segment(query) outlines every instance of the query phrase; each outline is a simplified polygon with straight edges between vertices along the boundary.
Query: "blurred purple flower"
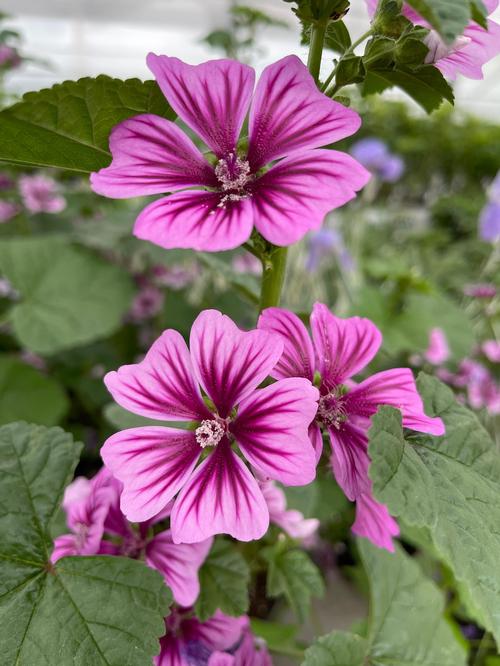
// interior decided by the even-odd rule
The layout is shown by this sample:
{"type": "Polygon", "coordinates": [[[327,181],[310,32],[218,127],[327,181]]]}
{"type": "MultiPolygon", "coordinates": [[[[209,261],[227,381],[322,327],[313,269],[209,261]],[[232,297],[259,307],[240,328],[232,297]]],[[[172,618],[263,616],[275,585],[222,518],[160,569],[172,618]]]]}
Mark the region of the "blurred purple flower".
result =
{"type": "Polygon", "coordinates": [[[4,223],[10,220],[20,212],[20,208],[17,204],[13,202],[0,200],[0,223],[4,223]]]}
{"type": "Polygon", "coordinates": [[[500,343],[496,340],[486,340],[482,345],[482,350],[485,356],[493,363],[500,363],[500,343]]]}
{"type": "Polygon", "coordinates": [[[179,290],[183,289],[194,282],[199,273],[199,268],[196,263],[184,264],[179,263],[167,266],[158,265],[153,268],[152,272],[155,283],[160,286],[167,287],[175,290],[179,290]]]}
{"type": "Polygon", "coordinates": [[[430,331],[429,338],[429,344],[426,351],[424,353],[424,358],[433,365],[441,365],[449,359],[450,352],[446,336],[444,332],[441,328],[434,328],[430,331]]]}
{"type": "Polygon", "coordinates": [[[0,173],[0,190],[6,190],[10,189],[14,186],[14,182],[8,175],[4,173],[0,173]]]}
{"type": "Polygon", "coordinates": [[[339,231],[332,229],[322,229],[317,232],[310,233],[308,237],[308,248],[309,250],[306,262],[306,270],[310,272],[315,272],[318,268],[322,260],[331,254],[335,255],[344,271],[352,271],[354,267],[354,261],[352,256],[344,244],[343,237],[339,231]]]}
{"type": "Polygon", "coordinates": [[[159,313],[163,306],[164,300],[164,295],[161,290],[155,286],[150,284],[146,284],[140,288],[132,303],[128,316],[131,321],[138,323],[150,319],[159,313]]]}
{"type": "Polygon", "coordinates": [[[391,153],[385,143],[375,137],[362,139],[351,146],[351,154],[357,160],[375,176],[384,182],[394,183],[401,177],[405,169],[403,160],[398,156],[391,153]]]}
{"type": "Polygon", "coordinates": [[[491,184],[487,192],[488,202],[482,209],[479,220],[479,236],[484,241],[494,243],[500,240],[500,171],[491,184]]]}
{"type": "Polygon", "coordinates": [[[46,213],[60,213],[66,206],[66,201],[64,197],[59,194],[56,181],[51,178],[40,174],[22,176],[19,180],[19,189],[25,206],[30,212],[35,213],[45,212],[46,213]]]}
{"type": "Polygon", "coordinates": [[[21,59],[16,49],[5,44],[0,44],[0,68],[13,68],[18,67],[21,63],[21,59]]]}
{"type": "Polygon", "coordinates": [[[488,283],[481,283],[477,284],[473,284],[465,285],[463,290],[465,295],[475,298],[479,298],[490,299],[495,297],[497,292],[495,285],[488,283]]]}
{"type": "Polygon", "coordinates": [[[262,273],[262,265],[258,258],[246,251],[245,253],[239,254],[234,257],[232,261],[232,268],[237,273],[259,275],[262,273]]]}

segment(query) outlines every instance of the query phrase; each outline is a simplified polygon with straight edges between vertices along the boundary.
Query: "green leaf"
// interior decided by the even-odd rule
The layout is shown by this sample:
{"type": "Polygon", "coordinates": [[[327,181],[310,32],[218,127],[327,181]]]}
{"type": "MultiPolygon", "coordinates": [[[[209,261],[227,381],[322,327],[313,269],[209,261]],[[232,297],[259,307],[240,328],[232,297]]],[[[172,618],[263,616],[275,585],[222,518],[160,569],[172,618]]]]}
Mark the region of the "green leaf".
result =
{"type": "Polygon", "coordinates": [[[469,21],[470,15],[470,0],[406,0],[408,4],[424,18],[442,35],[445,40],[451,43],[458,36],[462,34],[469,21]]]}
{"type": "Polygon", "coordinates": [[[1,242],[0,249],[0,269],[21,295],[21,300],[13,305],[10,316],[14,332],[21,344],[37,353],[50,354],[94,341],[111,334],[119,327],[133,295],[133,288],[129,275],[122,269],[108,263],[87,251],[70,246],[60,237],[38,237],[9,239],[1,242]]]}
{"type": "Polygon", "coordinates": [[[482,0],[475,0],[470,2],[470,6],[471,18],[473,20],[485,29],[488,29],[488,22],[487,18],[488,16],[488,11],[482,0]]]}
{"type": "Polygon", "coordinates": [[[318,640],[306,651],[304,666],[466,666],[466,656],[462,647],[457,641],[451,628],[443,617],[444,601],[442,594],[431,580],[425,578],[418,565],[399,546],[393,554],[377,548],[366,540],[359,540],[359,549],[370,584],[370,614],[367,640],[354,634],[335,632],[318,640]]]}
{"type": "Polygon", "coordinates": [[[293,625],[284,624],[256,618],[251,618],[251,628],[254,635],[263,639],[270,651],[293,656],[302,656],[302,651],[297,647],[296,638],[298,631],[298,627],[293,625]]]}
{"type": "Polygon", "coordinates": [[[349,55],[339,61],[336,72],[335,81],[336,86],[341,87],[354,83],[362,82],[365,78],[366,72],[363,62],[363,58],[355,55],[349,55]]]}
{"type": "Polygon", "coordinates": [[[22,419],[46,426],[56,425],[68,411],[69,403],[63,388],[58,382],[12,356],[0,355],[0,425],[22,419]]]}
{"type": "Polygon", "coordinates": [[[84,78],[77,81],[68,81],[40,91],[27,93],[21,102],[0,112],[0,160],[26,166],[49,166],[81,172],[90,172],[106,166],[110,161],[108,146],[109,133],[116,124],[130,117],[143,113],[153,113],[172,120],[175,116],[155,82],[132,79],[124,81],[102,75],[95,78],[84,78]]]}
{"type": "Polygon", "coordinates": [[[454,98],[452,89],[438,69],[431,65],[425,65],[414,69],[399,67],[392,70],[369,70],[363,85],[363,96],[381,92],[388,88],[395,86],[399,87],[411,97],[429,113],[438,108],[445,99],[453,104],[454,98]]]}
{"type": "Polygon", "coordinates": [[[246,562],[242,556],[236,549],[234,544],[223,539],[217,539],[199,572],[200,588],[200,594],[195,606],[195,611],[198,618],[203,621],[212,616],[217,609],[231,616],[238,616],[247,612],[249,605],[248,588],[250,573],[246,562]]]}
{"type": "Polygon", "coordinates": [[[304,622],[309,614],[311,596],[322,596],[324,592],[324,583],[319,570],[304,551],[296,549],[286,551],[282,551],[282,544],[278,543],[276,547],[267,548],[262,551],[262,555],[269,563],[267,586],[267,593],[272,597],[284,595],[299,619],[304,622]]]}
{"type": "Polygon", "coordinates": [[[348,30],[343,21],[338,20],[336,21],[330,21],[327,26],[324,43],[325,47],[337,53],[343,54],[351,45],[351,38],[348,30]]]}
{"type": "Polygon", "coordinates": [[[418,386],[425,403],[427,414],[442,417],[446,427],[446,436],[438,438],[412,433],[405,441],[401,428],[400,412],[389,407],[382,407],[374,418],[370,434],[370,456],[372,460],[370,471],[375,495],[378,500],[388,505],[390,512],[411,525],[427,527],[437,553],[452,570],[458,582],[466,587],[472,602],[484,619],[486,626],[500,643],[500,575],[498,565],[500,558],[500,456],[486,431],[473,413],[457,403],[450,389],[435,379],[422,374],[418,380],[418,386]]]}
{"type": "Polygon", "coordinates": [[[339,631],[321,637],[315,641],[313,645],[306,650],[305,655],[305,659],[302,666],[361,666],[365,664],[369,666],[370,662],[365,661],[365,657],[367,652],[367,643],[365,639],[355,634],[339,631]]]}
{"type": "Polygon", "coordinates": [[[152,656],[158,651],[157,638],[164,633],[163,616],[167,614],[171,597],[160,575],[140,562],[118,557],[65,557],[52,566],[49,559],[52,548],[50,528],[56,514],[65,486],[72,477],[80,449],[68,434],[58,428],[46,428],[18,422],[0,427],[0,516],[2,575],[0,586],[0,640],[3,663],[24,666],[40,665],[77,666],[135,666],[150,665],[152,656]]]}

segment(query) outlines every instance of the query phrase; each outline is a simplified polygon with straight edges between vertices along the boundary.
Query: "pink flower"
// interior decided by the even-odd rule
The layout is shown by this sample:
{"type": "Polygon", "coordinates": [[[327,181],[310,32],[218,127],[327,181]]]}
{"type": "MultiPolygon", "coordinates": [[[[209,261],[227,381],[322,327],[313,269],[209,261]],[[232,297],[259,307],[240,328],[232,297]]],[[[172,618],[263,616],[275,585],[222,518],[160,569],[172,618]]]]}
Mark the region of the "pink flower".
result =
{"type": "Polygon", "coordinates": [[[500,363],[500,343],[496,340],[486,340],[482,345],[482,350],[486,357],[493,363],[500,363]]]}
{"type": "Polygon", "coordinates": [[[122,198],[174,192],[148,205],[137,218],[133,234],[165,248],[188,248],[211,251],[232,249],[247,241],[254,226],[269,242],[283,246],[290,245],[321,225],[326,213],[352,199],[370,178],[369,173],[346,153],[319,148],[353,134],[361,125],[358,114],[320,93],[306,68],[296,56],[288,56],[266,68],[253,92],[255,73],[251,67],[232,60],[212,60],[197,66],[188,65],[175,58],[148,54],[147,63],[173,109],[215,155],[210,162],[176,124],[152,114],[144,114],[124,121],[114,128],[110,137],[111,165],[91,175],[91,185],[97,193],[114,198],[122,198]],[[237,143],[249,107],[249,136],[247,149],[237,143]]]}
{"type": "Polygon", "coordinates": [[[316,418],[309,430],[311,440],[316,451],[317,459],[321,456],[323,445],[321,430],[328,432],[332,448],[331,463],[336,480],[349,499],[357,502],[357,517],[353,528],[358,535],[368,537],[376,546],[393,550],[391,537],[398,533],[397,523],[389,516],[387,509],[373,498],[368,472],[369,463],[367,431],[370,425],[370,419],[380,405],[391,405],[401,410],[404,427],[441,436],[445,432],[441,419],[426,416],[411,371],[405,367],[380,372],[356,385],[350,380],[371,362],[381,345],[382,335],[371,321],[357,317],[346,319],[336,318],[323,304],[315,303],[311,317],[312,341],[303,323],[294,313],[278,308],[270,308],[264,311],[259,319],[258,328],[279,333],[284,341],[283,355],[271,374],[282,381],[286,377],[303,377],[312,381],[316,371],[320,374],[320,398],[316,418]]]}
{"type": "Polygon", "coordinates": [[[445,333],[441,328],[434,328],[430,331],[429,338],[429,344],[427,349],[424,354],[426,360],[433,365],[441,365],[447,361],[450,356],[450,352],[445,333]]]}
{"type": "Polygon", "coordinates": [[[255,638],[247,626],[243,632],[243,638],[239,646],[233,654],[226,652],[217,651],[210,656],[207,666],[272,666],[272,661],[266,646],[261,640],[255,638]]]}
{"type": "Polygon", "coordinates": [[[132,321],[138,323],[150,319],[159,313],[163,307],[164,299],[164,295],[162,291],[155,286],[150,284],[146,284],[140,288],[132,303],[128,316],[132,321]]]}
{"type": "Polygon", "coordinates": [[[24,175],[19,180],[19,189],[25,206],[30,212],[35,213],[45,212],[46,213],[60,213],[66,206],[66,199],[58,193],[57,184],[53,179],[41,174],[34,175],[24,175]]]}
{"type": "MultiPolygon", "coordinates": [[[[452,44],[447,44],[435,30],[415,11],[407,5],[403,5],[403,13],[412,23],[431,29],[424,41],[429,49],[426,59],[427,63],[434,64],[443,74],[447,78],[453,80],[460,74],[471,79],[483,79],[482,66],[488,62],[500,52],[500,25],[488,19],[488,30],[483,28],[472,20],[465,29],[463,35],[459,36],[452,44]]],[[[483,0],[490,16],[498,6],[498,0],[483,0]]],[[[366,0],[370,15],[373,16],[377,8],[378,0],[366,0]]]]}
{"type": "Polygon", "coordinates": [[[12,189],[14,185],[14,181],[6,174],[0,172],[0,191],[12,189]]]}
{"type": "Polygon", "coordinates": [[[13,202],[8,201],[0,200],[0,224],[8,221],[18,214],[20,211],[19,205],[13,202]]]}
{"type": "Polygon", "coordinates": [[[104,530],[104,524],[112,498],[112,491],[106,484],[102,484],[98,478],[91,481],[83,477],[78,477],[66,489],[63,501],[63,507],[66,513],[66,522],[72,533],[61,535],[55,539],[51,561],[55,562],[62,557],[70,555],[93,555],[99,552],[104,530]]]}
{"type": "Polygon", "coordinates": [[[0,44],[0,68],[13,68],[18,67],[21,63],[21,59],[16,49],[6,44],[0,44]]]}
{"type": "Polygon", "coordinates": [[[184,264],[179,263],[168,266],[157,265],[153,268],[152,272],[155,283],[160,286],[168,287],[174,290],[181,290],[193,283],[199,275],[200,271],[198,264],[195,261],[190,263],[184,264]]]}
{"type": "Polygon", "coordinates": [[[262,271],[262,262],[251,253],[247,252],[235,256],[232,261],[232,268],[236,273],[245,274],[261,275],[262,271]]]}
{"type": "Polygon", "coordinates": [[[479,284],[470,284],[465,286],[463,291],[466,296],[477,298],[484,298],[489,299],[495,297],[497,292],[495,285],[486,283],[479,284]]]}
{"type": "Polygon", "coordinates": [[[291,537],[297,539],[307,539],[313,535],[317,530],[320,524],[317,519],[305,519],[302,513],[296,510],[287,509],[285,494],[281,488],[277,487],[273,481],[268,480],[260,482],[260,487],[263,494],[269,510],[270,521],[278,526],[291,537]]]}
{"type": "Polygon", "coordinates": [[[125,366],[105,376],[106,386],[118,403],[130,411],[154,419],[198,422],[196,429],[186,430],[156,426],[134,428],[117,433],[108,439],[101,451],[106,466],[125,486],[120,500],[123,512],[133,522],[148,520],[162,509],[176,496],[171,515],[172,536],[174,543],[195,543],[217,533],[227,533],[242,541],[260,538],[268,528],[269,512],[258,483],[232,445],[236,441],[243,456],[261,475],[278,480],[287,485],[304,485],[315,478],[315,457],[308,438],[307,429],[316,412],[318,392],[308,379],[296,378],[282,380],[261,389],[256,388],[268,377],[281,355],[284,346],[279,336],[260,330],[243,332],[227,317],[214,310],[206,310],[198,316],[191,329],[190,352],[179,332],[169,329],[155,342],[141,363],[125,366]],[[203,400],[199,385],[209,398],[203,400]]]}
{"type": "Polygon", "coordinates": [[[71,534],[60,536],[55,541],[55,548],[51,558],[53,562],[66,555],[81,555],[104,554],[130,557],[136,559],[144,559],[148,566],[157,570],[163,575],[166,583],[171,589],[176,603],[185,606],[192,606],[199,595],[199,586],[198,571],[209,552],[212,544],[212,538],[196,544],[173,544],[169,529],[151,535],[151,527],[169,517],[171,505],[148,521],[133,525],[128,522],[119,507],[119,500],[122,489],[120,482],[111,476],[107,469],[103,468],[91,481],[82,477],[77,478],[66,490],[63,506],[66,512],[68,525],[72,530],[71,534]],[[75,512],[79,521],[75,523],[75,512]],[[100,501],[95,501],[98,494],[100,501]],[[81,521],[82,514],[86,520],[81,521]],[[84,548],[80,545],[83,540],[84,548]]]}
{"type": "Polygon", "coordinates": [[[195,664],[208,664],[211,655],[215,652],[220,652],[235,648],[242,639],[244,629],[248,626],[248,620],[245,616],[236,618],[227,616],[218,610],[213,617],[203,622],[194,617],[190,608],[178,609],[174,608],[165,620],[166,633],[160,640],[160,654],[152,659],[155,666],[191,666],[195,664]]]}

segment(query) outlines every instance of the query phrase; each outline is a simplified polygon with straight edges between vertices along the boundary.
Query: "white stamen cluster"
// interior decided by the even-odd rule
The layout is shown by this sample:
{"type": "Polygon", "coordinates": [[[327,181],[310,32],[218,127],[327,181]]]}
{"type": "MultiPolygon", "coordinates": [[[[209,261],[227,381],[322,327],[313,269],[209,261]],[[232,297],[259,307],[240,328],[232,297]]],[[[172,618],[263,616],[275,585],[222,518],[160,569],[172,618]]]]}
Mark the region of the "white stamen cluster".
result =
{"type": "Polygon", "coordinates": [[[327,426],[332,426],[338,430],[347,419],[348,415],[344,404],[340,395],[335,391],[333,391],[321,397],[318,404],[317,418],[327,426]]]}
{"type": "Polygon", "coordinates": [[[211,419],[209,420],[203,420],[195,432],[195,437],[198,444],[203,448],[210,446],[216,446],[220,441],[225,433],[225,429],[223,425],[217,421],[211,419]]]}
{"type": "Polygon", "coordinates": [[[250,167],[249,162],[231,153],[227,157],[220,159],[215,167],[215,173],[223,191],[242,190],[250,179],[250,167]]]}

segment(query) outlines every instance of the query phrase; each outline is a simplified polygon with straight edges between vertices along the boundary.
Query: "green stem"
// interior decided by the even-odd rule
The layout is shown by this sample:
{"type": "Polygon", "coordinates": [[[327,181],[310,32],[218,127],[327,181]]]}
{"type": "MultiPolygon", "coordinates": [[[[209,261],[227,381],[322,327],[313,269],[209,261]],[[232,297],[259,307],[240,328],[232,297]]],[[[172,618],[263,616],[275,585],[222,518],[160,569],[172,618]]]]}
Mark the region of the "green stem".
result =
{"type": "Polygon", "coordinates": [[[268,307],[278,306],[280,301],[281,292],[285,276],[287,256],[287,247],[282,247],[273,246],[263,261],[263,271],[261,287],[260,305],[259,307],[260,311],[268,307]]]}
{"type": "Polygon", "coordinates": [[[311,28],[310,45],[308,57],[308,68],[311,74],[318,83],[320,69],[326,28],[326,24],[320,23],[316,23],[311,28]]]}
{"type": "Polygon", "coordinates": [[[342,59],[349,55],[353,54],[356,48],[370,37],[372,33],[373,28],[371,28],[361,35],[358,39],[354,41],[351,45],[342,55],[339,61],[331,72],[323,86],[322,90],[327,96],[332,97],[344,86],[337,86],[336,83],[327,90],[328,86],[335,75],[339,64],[342,59]]]}
{"type": "MultiPolygon", "coordinates": [[[[260,311],[268,307],[278,306],[280,302],[281,293],[284,282],[286,270],[287,252],[287,248],[268,244],[268,250],[261,254],[261,258],[263,266],[263,272],[261,286],[260,303],[259,307],[260,311]]],[[[318,23],[312,26],[308,62],[308,67],[317,84],[318,82],[320,69],[325,35],[326,31],[326,24],[318,23]]]]}

